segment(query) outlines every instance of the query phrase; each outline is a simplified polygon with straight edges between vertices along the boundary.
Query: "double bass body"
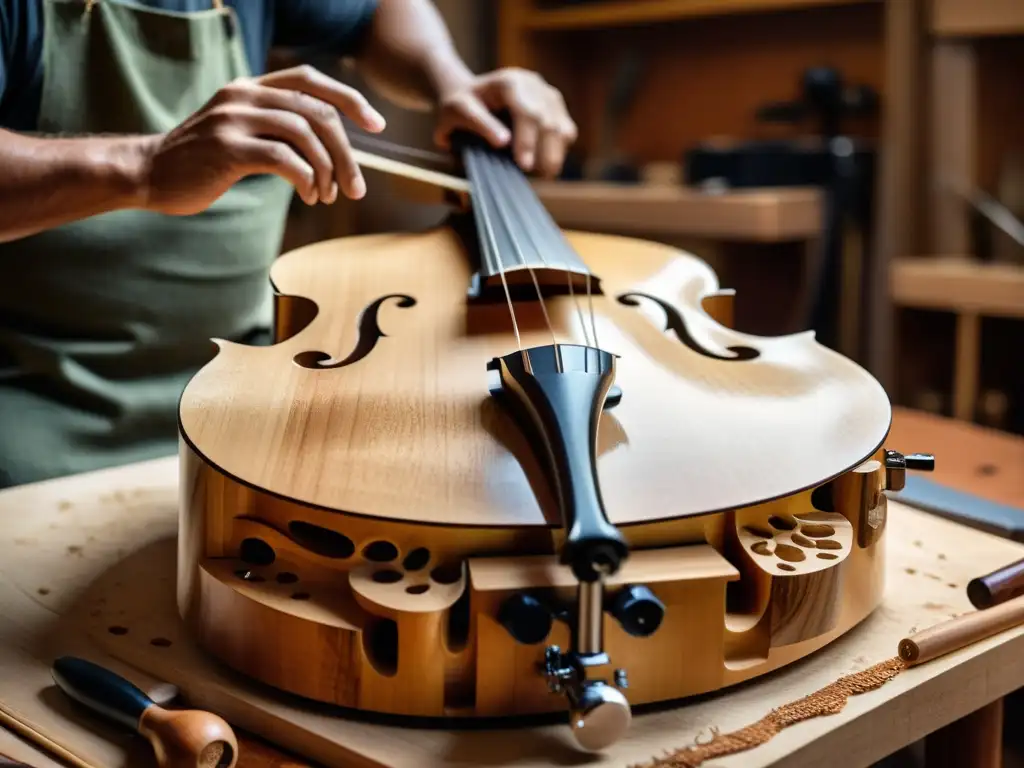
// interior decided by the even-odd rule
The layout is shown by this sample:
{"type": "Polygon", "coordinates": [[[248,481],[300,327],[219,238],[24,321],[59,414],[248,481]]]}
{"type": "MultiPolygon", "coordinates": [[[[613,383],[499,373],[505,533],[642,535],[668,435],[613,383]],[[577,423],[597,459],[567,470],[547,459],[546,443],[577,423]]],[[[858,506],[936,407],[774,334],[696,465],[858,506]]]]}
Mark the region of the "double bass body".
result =
{"type": "MultiPolygon", "coordinates": [[[[245,675],[302,697],[372,712],[433,717],[494,717],[569,710],[582,745],[600,749],[629,723],[629,706],[712,691],[777,669],[820,648],[864,619],[882,599],[887,488],[899,488],[908,460],[883,448],[892,412],[884,390],[866,372],[805,334],[764,339],[730,330],[733,297],[704,262],[665,245],[621,237],[559,232],[502,163],[472,173],[474,218],[423,233],[360,236],[310,245],[285,255],[275,264],[276,344],[257,348],[219,341],[217,355],[187,386],[180,408],[182,486],[178,607],[202,647],[245,675]]],[[[928,467],[928,457],[910,457],[910,466],[928,467]]]]}

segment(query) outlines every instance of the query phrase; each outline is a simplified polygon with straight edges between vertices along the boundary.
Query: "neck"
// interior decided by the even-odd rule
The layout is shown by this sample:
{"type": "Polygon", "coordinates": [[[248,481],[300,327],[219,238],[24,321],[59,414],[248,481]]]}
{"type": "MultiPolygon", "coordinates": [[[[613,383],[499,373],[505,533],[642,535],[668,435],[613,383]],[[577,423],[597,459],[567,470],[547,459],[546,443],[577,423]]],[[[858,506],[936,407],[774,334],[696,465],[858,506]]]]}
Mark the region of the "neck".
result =
{"type": "Polygon", "coordinates": [[[461,152],[469,186],[480,256],[480,268],[470,292],[471,299],[486,301],[505,300],[506,289],[513,300],[532,300],[558,294],[600,292],[600,284],[565,239],[560,229],[541,203],[527,179],[507,153],[495,151],[475,140],[466,140],[461,152]]]}

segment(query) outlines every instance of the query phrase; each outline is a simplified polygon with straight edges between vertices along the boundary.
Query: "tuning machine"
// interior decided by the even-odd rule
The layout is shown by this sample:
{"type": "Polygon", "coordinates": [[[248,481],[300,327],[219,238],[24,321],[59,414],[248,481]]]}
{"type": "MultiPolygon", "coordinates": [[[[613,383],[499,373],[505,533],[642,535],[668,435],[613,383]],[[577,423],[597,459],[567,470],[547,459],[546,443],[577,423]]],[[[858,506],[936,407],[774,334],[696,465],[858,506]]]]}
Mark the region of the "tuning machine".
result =
{"type": "Polygon", "coordinates": [[[607,610],[615,618],[626,633],[634,637],[648,637],[654,634],[660,626],[665,614],[665,606],[648,587],[640,585],[627,585],[615,594],[609,603],[607,610]]]}

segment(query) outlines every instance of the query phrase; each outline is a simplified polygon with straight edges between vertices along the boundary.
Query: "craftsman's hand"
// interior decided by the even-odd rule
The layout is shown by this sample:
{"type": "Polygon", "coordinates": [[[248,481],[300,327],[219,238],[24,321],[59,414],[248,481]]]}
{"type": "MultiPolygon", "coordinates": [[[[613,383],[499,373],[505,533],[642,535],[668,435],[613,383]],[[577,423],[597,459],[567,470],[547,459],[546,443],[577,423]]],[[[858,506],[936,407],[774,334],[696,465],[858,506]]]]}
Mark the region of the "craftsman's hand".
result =
{"type": "Polygon", "coordinates": [[[203,107],[167,134],[155,137],[147,146],[142,177],[144,208],[168,214],[185,215],[202,212],[242,177],[257,174],[275,174],[289,181],[307,204],[335,202],[339,187],[348,198],[359,199],[366,193],[365,181],[355,160],[338,111],[369,132],[380,132],[386,121],[359,92],[310,67],[302,66],[252,78],[239,79],[219,90],[203,107]]]}
{"type": "Polygon", "coordinates": [[[463,129],[479,134],[495,147],[504,147],[511,141],[514,159],[525,172],[535,171],[548,178],[557,176],[562,169],[568,149],[577,138],[577,127],[569,115],[562,94],[534,72],[513,68],[505,68],[475,77],[439,95],[439,118],[434,140],[443,148],[449,148],[449,134],[454,130],[463,129]],[[491,113],[507,109],[513,119],[512,133],[491,113]]]}

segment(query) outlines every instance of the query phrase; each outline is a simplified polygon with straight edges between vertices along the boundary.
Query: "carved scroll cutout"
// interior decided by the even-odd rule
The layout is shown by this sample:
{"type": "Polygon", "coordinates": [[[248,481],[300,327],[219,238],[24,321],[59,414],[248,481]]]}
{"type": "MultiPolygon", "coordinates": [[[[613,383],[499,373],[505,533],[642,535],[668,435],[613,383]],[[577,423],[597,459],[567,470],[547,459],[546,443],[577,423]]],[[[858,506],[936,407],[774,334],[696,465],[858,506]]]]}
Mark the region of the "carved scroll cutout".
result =
{"type": "Polygon", "coordinates": [[[616,298],[620,303],[626,306],[639,306],[639,298],[646,299],[656,304],[664,311],[666,318],[665,330],[671,330],[682,344],[691,350],[703,356],[714,359],[726,361],[743,361],[755,359],[760,356],[760,352],[753,348],[745,346],[734,346],[726,348],[734,355],[730,357],[717,354],[700,346],[690,333],[683,318],[676,308],[661,299],[643,293],[631,292],[622,294],[616,298]]]}
{"type": "Polygon", "coordinates": [[[377,299],[362,311],[359,321],[359,334],[355,347],[347,357],[341,360],[334,361],[330,355],[322,351],[307,351],[296,354],[293,359],[296,364],[308,369],[326,370],[343,368],[364,359],[375,347],[380,338],[387,336],[380,327],[378,321],[378,313],[384,302],[390,299],[396,299],[398,308],[409,308],[417,303],[413,297],[403,294],[388,294],[377,299]]]}

